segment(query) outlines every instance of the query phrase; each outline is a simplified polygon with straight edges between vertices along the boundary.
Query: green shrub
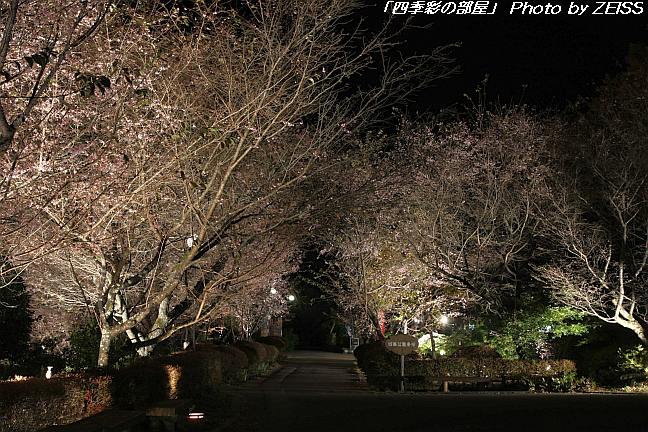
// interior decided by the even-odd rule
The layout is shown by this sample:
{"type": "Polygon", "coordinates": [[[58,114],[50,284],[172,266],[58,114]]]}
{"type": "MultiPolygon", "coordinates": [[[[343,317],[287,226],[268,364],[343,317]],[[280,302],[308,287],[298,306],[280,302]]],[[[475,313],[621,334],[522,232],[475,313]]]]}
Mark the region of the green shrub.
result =
{"type": "Polygon", "coordinates": [[[524,377],[523,381],[527,386],[530,391],[539,392],[568,392],[585,390],[590,386],[590,382],[585,378],[578,377],[577,372],[569,372],[551,376],[524,377]]]}
{"type": "Polygon", "coordinates": [[[634,384],[648,380],[648,351],[643,345],[639,345],[628,349],[619,349],[619,359],[618,368],[621,382],[625,384],[634,384]]]}
{"type": "Polygon", "coordinates": [[[224,382],[229,383],[237,383],[245,381],[247,378],[247,371],[249,364],[248,356],[241,350],[235,347],[228,345],[220,345],[215,348],[220,354],[222,373],[224,382]]]}
{"type": "Polygon", "coordinates": [[[262,343],[251,341],[239,341],[233,345],[244,352],[248,358],[248,363],[247,374],[250,376],[265,375],[273,369],[272,365],[277,359],[279,352],[274,346],[262,344],[262,343]]]}
{"type": "Polygon", "coordinates": [[[473,359],[496,358],[502,358],[498,351],[491,347],[487,345],[474,345],[470,346],[466,346],[458,348],[452,353],[451,358],[468,358],[473,359]]]}
{"type": "MultiPolygon", "coordinates": [[[[474,357],[470,358],[456,357],[446,357],[433,360],[429,359],[422,360],[409,355],[405,363],[405,375],[411,377],[419,377],[430,384],[433,380],[427,378],[453,377],[490,378],[496,381],[503,379],[509,382],[516,382],[526,388],[538,391],[572,391],[575,387],[584,385],[584,381],[576,377],[576,368],[574,362],[567,360],[524,361],[520,360],[505,360],[493,355],[489,357],[474,357]]],[[[400,371],[399,356],[386,350],[382,342],[377,341],[367,344],[361,345],[354,351],[358,365],[364,372],[367,377],[368,384],[380,388],[397,388],[400,371]]]]}

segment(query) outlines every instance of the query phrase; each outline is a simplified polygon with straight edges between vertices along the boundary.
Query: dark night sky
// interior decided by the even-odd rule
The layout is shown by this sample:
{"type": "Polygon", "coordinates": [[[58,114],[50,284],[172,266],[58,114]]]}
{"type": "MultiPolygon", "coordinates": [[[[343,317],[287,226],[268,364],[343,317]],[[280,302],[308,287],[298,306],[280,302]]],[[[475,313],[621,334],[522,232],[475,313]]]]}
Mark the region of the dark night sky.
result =
{"type": "MultiPolygon", "coordinates": [[[[410,53],[426,53],[431,47],[459,41],[463,45],[455,51],[457,62],[462,70],[459,75],[439,83],[436,88],[425,93],[408,109],[415,111],[431,108],[435,110],[465,101],[464,92],[475,96],[475,90],[485,75],[489,75],[487,90],[488,101],[505,103],[520,102],[540,108],[560,108],[580,95],[587,96],[604,77],[615,73],[624,66],[629,43],[648,43],[648,1],[644,2],[645,11],[640,15],[595,16],[589,15],[577,17],[564,14],[557,16],[509,16],[510,2],[499,1],[495,16],[441,15],[417,15],[412,23],[419,26],[433,24],[430,28],[408,30],[401,50],[410,53]]],[[[364,9],[363,14],[374,22],[385,18],[384,7],[385,1],[373,2],[364,9]]],[[[554,1],[553,4],[569,5],[569,1],[554,1]]],[[[587,0],[580,0],[580,4],[597,3],[587,0]]],[[[546,4],[539,1],[530,4],[546,4]]],[[[400,15],[397,20],[405,21],[400,15]]]]}

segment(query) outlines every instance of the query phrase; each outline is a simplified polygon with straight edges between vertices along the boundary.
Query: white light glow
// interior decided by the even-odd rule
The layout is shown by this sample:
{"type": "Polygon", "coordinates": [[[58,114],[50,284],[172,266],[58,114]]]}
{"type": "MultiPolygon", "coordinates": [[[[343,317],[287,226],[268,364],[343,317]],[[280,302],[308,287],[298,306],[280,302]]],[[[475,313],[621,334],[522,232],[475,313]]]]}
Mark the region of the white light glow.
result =
{"type": "Polygon", "coordinates": [[[271,288],[270,291],[270,293],[274,295],[275,294],[277,294],[277,290],[275,288],[271,288]]]}
{"type": "Polygon", "coordinates": [[[295,300],[295,296],[291,294],[291,295],[288,296],[288,300],[292,302],[293,301],[295,300]]]}
{"type": "Polygon", "coordinates": [[[193,412],[188,414],[188,418],[191,419],[204,419],[204,413],[198,412],[193,412]]]}
{"type": "Polygon", "coordinates": [[[449,320],[448,316],[446,315],[442,315],[439,320],[441,324],[445,325],[448,324],[449,320]]]}
{"type": "Polygon", "coordinates": [[[195,240],[197,240],[198,237],[197,234],[193,234],[193,235],[189,237],[186,239],[186,243],[187,247],[191,248],[194,244],[195,240]]]}

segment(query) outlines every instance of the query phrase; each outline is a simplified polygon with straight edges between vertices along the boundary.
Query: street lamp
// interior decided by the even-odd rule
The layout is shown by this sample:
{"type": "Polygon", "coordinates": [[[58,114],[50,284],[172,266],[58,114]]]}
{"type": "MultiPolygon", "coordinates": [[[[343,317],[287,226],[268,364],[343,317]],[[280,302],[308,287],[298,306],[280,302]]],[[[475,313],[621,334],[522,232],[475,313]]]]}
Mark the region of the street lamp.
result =
{"type": "Polygon", "coordinates": [[[295,300],[295,296],[291,294],[289,295],[288,295],[287,299],[289,300],[287,301],[293,302],[295,300]]]}

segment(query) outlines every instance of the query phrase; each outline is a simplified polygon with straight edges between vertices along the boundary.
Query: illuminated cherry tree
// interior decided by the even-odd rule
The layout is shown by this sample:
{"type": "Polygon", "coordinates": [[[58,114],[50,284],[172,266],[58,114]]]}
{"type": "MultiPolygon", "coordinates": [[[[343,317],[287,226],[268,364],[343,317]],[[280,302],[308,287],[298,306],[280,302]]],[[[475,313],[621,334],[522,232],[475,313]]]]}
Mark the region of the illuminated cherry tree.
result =
{"type": "Polygon", "coordinates": [[[49,116],[35,145],[54,147],[60,142],[70,143],[66,157],[45,159],[43,170],[67,173],[53,178],[46,189],[58,191],[53,196],[44,194],[32,221],[39,226],[27,239],[16,240],[15,256],[31,260],[24,276],[50,307],[91,311],[102,329],[98,365],[106,366],[111,340],[124,332],[144,356],[155,344],[183,328],[239,309],[240,302],[262,300],[254,294],[293,268],[290,259],[304,229],[310,211],[304,191],[296,188],[310,173],[327,165],[328,158],[343,146],[352,129],[358,131],[372,123],[376,112],[401,99],[428,81],[429,66],[436,66],[440,57],[426,57],[386,67],[384,81],[372,89],[352,94],[345,89],[348,78],[358,76],[371,64],[368,60],[390,44],[384,32],[368,38],[358,32],[345,35],[337,24],[354,10],[354,2],[343,0],[330,2],[280,0],[249,4],[243,12],[198,4],[195,10],[122,7],[110,12],[105,27],[81,55],[97,58],[97,69],[76,74],[82,90],[64,101],[75,109],[49,116]],[[47,259],[32,261],[37,248],[47,259]]]}
{"type": "Polygon", "coordinates": [[[439,130],[423,125],[414,125],[404,122],[399,135],[377,152],[379,162],[374,162],[374,184],[380,184],[369,197],[363,195],[362,202],[371,202],[374,212],[363,211],[361,204],[330,247],[338,253],[339,266],[344,277],[336,299],[343,308],[356,311],[354,315],[363,317],[366,328],[375,328],[378,310],[397,318],[403,327],[416,319],[424,329],[427,321],[433,331],[441,314],[463,314],[470,310],[497,311],[503,298],[514,294],[521,273],[535,253],[534,237],[538,222],[536,209],[540,202],[550,159],[546,142],[551,139],[551,129],[543,127],[538,119],[522,111],[512,111],[501,115],[485,114],[483,120],[472,125],[458,122],[439,130]]]}
{"type": "Polygon", "coordinates": [[[628,72],[608,82],[591,104],[590,111],[579,119],[580,128],[566,135],[561,144],[565,150],[557,170],[562,174],[553,179],[550,198],[551,205],[543,216],[546,236],[553,244],[548,262],[537,267],[538,275],[552,290],[558,300],[567,305],[596,318],[631,330],[644,345],[648,345],[648,294],[645,287],[648,277],[648,177],[646,103],[647,95],[645,81],[647,64],[645,52],[642,57],[638,57],[628,72]]]}
{"type": "Polygon", "coordinates": [[[91,75],[80,72],[94,67],[93,58],[87,57],[85,51],[107,16],[107,5],[106,1],[31,1],[7,0],[0,4],[1,39],[0,44],[0,168],[2,175],[0,182],[0,238],[3,254],[13,266],[6,266],[9,271],[25,268],[16,264],[29,262],[23,251],[45,250],[40,246],[56,244],[61,238],[47,238],[34,220],[44,203],[50,202],[58,192],[56,188],[65,182],[61,178],[70,177],[66,169],[61,170],[52,161],[65,158],[75,146],[64,139],[56,145],[48,145],[43,139],[48,135],[49,125],[67,118],[75,107],[67,103],[82,91],[84,76],[96,82],[95,87],[103,89],[111,85],[105,76],[91,75]]]}

